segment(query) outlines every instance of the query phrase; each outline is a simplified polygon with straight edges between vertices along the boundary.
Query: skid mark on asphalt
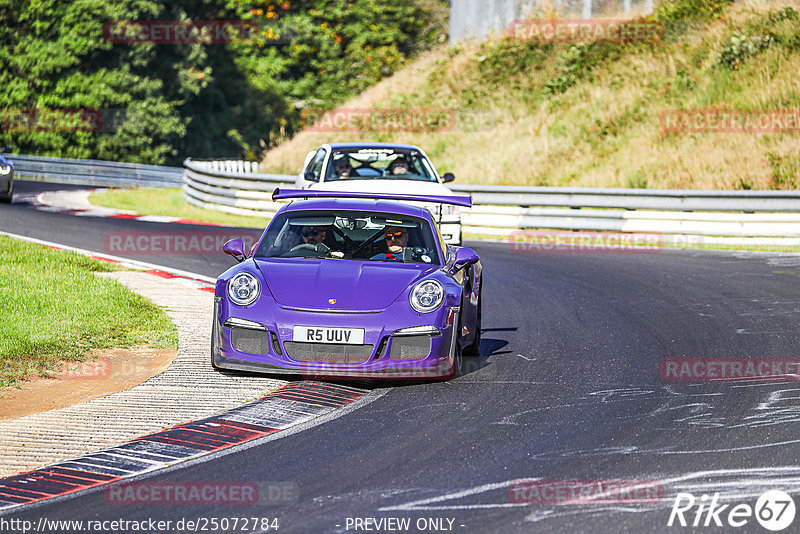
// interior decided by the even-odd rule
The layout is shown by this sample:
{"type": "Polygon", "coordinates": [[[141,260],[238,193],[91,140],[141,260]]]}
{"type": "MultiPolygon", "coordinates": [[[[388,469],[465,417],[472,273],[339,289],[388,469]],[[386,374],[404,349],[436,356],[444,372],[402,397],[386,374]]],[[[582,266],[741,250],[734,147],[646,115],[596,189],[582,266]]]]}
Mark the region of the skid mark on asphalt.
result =
{"type": "MultiPolygon", "coordinates": [[[[709,470],[675,475],[660,473],[647,474],[636,477],[643,486],[657,484],[662,488],[659,498],[647,503],[628,504],[616,502],[603,502],[603,495],[594,502],[585,496],[556,504],[536,502],[522,493],[515,493],[516,489],[532,483],[556,483],[560,481],[547,481],[540,478],[513,479],[483,484],[442,493],[440,489],[435,495],[379,508],[379,512],[420,512],[471,511],[527,508],[526,522],[537,522],[574,516],[598,516],[610,513],[640,513],[670,510],[678,493],[708,494],[719,493],[719,503],[742,502],[756,499],[767,490],[778,489],[794,495],[800,494],[800,466],[781,466],[738,469],[709,470]]],[[[611,499],[619,499],[619,494],[612,494],[611,499]]]]}
{"type": "Polygon", "coordinates": [[[769,258],[766,263],[769,265],[774,266],[789,267],[800,266],[800,256],[794,255],[793,256],[777,257],[769,258]]]}
{"type": "Polygon", "coordinates": [[[643,421],[665,432],[680,432],[692,429],[699,431],[712,431],[718,429],[727,433],[717,447],[698,449],[645,447],[635,443],[618,443],[610,447],[563,449],[531,454],[532,460],[548,460],[589,458],[601,456],[644,454],[651,455],[676,455],[703,454],[764,449],[800,443],[800,439],[769,441],[768,434],[758,444],[724,447],[732,431],[783,425],[800,422],[800,387],[788,386],[776,389],[774,383],[751,382],[731,385],[725,392],[702,390],[706,384],[669,385],[645,388],[627,387],[605,389],[572,398],[557,399],[545,406],[530,408],[506,415],[491,423],[497,425],[524,425],[533,423],[544,414],[566,410],[586,413],[588,418],[597,412],[598,405],[621,405],[630,404],[632,409],[649,403],[654,407],[645,411],[630,409],[631,415],[621,416],[618,420],[643,421]],[[763,389],[762,396],[751,405],[730,410],[728,399],[739,397],[738,390],[746,389],[751,390],[763,389]]]}

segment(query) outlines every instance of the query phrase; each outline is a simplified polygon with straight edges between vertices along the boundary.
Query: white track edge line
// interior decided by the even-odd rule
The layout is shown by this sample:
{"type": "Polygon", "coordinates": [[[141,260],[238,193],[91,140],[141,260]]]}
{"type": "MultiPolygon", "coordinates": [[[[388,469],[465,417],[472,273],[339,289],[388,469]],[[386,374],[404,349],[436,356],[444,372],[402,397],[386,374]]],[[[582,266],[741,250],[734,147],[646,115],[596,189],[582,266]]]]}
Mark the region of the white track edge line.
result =
{"type": "Polygon", "coordinates": [[[96,252],[38,239],[2,231],[0,231],[0,235],[4,235],[16,239],[37,244],[48,246],[77,253],[86,256],[94,256],[147,270],[157,270],[184,277],[206,282],[210,284],[216,284],[216,279],[203,275],[182,270],[150,263],[102,253],[96,252]]]}

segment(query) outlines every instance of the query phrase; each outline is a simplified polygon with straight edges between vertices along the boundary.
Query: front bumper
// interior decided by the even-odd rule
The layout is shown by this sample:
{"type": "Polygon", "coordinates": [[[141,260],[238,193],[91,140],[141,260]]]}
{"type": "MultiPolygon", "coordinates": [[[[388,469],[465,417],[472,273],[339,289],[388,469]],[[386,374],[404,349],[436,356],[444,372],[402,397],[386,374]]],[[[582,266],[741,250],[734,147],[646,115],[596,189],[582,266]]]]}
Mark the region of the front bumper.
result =
{"type": "Polygon", "coordinates": [[[253,322],[246,328],[236,315],[246,315],[246,311],[227,303],[226,299],[217,297],[215,301],[212,349],[212,359],[217,368],[265,373],[301,375],[312,378],[430,379],[434,380],[452,378],[456,373],[455,348],[457,341],[458,307],[444,306],[435,312],[421,316],[415,313],[416,325],[408,317],[400,318],[388,311],[377,313],[335,313],[298,311],[281,308],[271,317],[261,316],[260,320],[254,322],[252,315],[244,320],[253,322]],[[307,325],[336,328],[365,328],[364,345],[349,345],[298,343],[292,339],[294,325],[307,325]],[[439,333],[420,335],[398,335],[397,331],[414,326],[434,326],[439,333]]]}

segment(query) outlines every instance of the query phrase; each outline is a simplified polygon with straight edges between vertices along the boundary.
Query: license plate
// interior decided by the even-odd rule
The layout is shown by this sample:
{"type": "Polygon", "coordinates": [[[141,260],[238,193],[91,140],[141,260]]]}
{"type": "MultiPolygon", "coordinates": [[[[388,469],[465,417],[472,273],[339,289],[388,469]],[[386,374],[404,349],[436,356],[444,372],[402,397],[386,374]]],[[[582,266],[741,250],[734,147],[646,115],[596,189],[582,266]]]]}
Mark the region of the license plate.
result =
{"type": "Polygon", "coordinates": [[[323,343],[344,344],[355,344],[359,345],[364,344],[364,340],[365,330],[354,328],[337,328],[325,327],[303,326],[293,326],[293,341],[298,342],[323,343]]]}

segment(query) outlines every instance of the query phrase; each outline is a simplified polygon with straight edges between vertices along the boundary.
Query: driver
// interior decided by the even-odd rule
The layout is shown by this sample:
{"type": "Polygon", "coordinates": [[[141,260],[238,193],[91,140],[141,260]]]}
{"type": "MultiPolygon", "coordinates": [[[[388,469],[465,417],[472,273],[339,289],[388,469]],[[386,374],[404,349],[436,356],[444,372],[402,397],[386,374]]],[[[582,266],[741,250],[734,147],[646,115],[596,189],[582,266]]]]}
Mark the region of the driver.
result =
{"type": "Polygon", "coordinates": [[[301,231],[301,235],[303,243],[315,245],[319,243],[324,243],[327,236],[327,231],[323,228],[312,226],[304,226],[301,231]]]}
{"type": "Polygon", "coordinates": [[[353,168],[350,163],[349,159],[346,155],[339,159],[334,162],[334,173],[337,178],[348,178],[352,176],[355,176],[353,168]]]}
{"type": "Polygon", "coordinates": [[[403,252],[408,245],[409,236],[407,228],[392,226],[385,226],[385,233],[384,237],[388,252],[375,255],[370,260],[396,261],[403,261],[403,252]]]}
{"type": "Polygon", "coordinates": [[[327,235],[327,231],[324,227],[314,226],[303,226],[300,235],[302,240],[301,244],[310,245],[320,252],[328,253],[335,258],[340,258],[344,257],[344,253],[340,251],[331,250],[325,242],[327,235]]]}

